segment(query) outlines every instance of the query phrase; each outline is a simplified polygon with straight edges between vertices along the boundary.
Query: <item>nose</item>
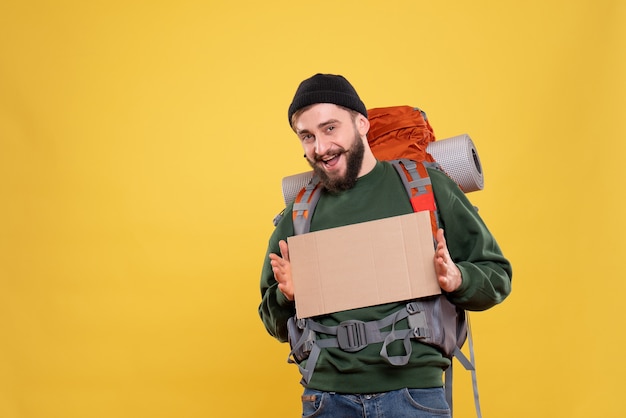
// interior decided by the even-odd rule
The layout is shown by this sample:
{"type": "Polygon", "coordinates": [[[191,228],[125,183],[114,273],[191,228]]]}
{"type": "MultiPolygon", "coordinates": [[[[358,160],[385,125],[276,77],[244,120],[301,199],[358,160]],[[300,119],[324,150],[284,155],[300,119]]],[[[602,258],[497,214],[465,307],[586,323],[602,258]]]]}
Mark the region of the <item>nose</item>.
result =
{"type": "Polygon", "coordinates": [[[326,140],[321,136],[317,136],[316,138],[315,145],[315,153],[320,156],[325,155],[328,151],[330,149],[331,145],[330,141],[326,140]]]}

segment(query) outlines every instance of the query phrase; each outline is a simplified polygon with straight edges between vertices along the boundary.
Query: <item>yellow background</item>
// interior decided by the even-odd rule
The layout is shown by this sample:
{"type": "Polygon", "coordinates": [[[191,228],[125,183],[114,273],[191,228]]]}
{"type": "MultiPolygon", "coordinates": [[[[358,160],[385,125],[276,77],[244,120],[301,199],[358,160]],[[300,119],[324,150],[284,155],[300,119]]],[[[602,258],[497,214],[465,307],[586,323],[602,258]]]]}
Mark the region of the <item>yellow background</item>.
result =
{"type": "MultiPolygon", "coordinates": [[[[620,0],[496,1],[465,2],[328,0],[314,1],[0,1],[0,418],[147,417],[299,417],[299,373],[285,362],[288,349],[268,336],[257,316],[259,272],[273,216],[282,208],[280,178],[306,170],[299,144],[287,125],[286,110],[299,81],[317,72],[342,73],[354,84],[368,107],[410,104],[425,109],[439,139],[467,132],[474,139],[484,167],[486,190],[470,195],[514,265],[514,291],[505,303],[489,311],[472,315],[483,413],[487,417],[623,417],[622,391],[626,365],[624,358],[624,211],[623,207],[626,93],[626,3],[620,0]]],[[[455,390],[457,416],[473,416],[469,377],[458,369],[455,390]]]]}

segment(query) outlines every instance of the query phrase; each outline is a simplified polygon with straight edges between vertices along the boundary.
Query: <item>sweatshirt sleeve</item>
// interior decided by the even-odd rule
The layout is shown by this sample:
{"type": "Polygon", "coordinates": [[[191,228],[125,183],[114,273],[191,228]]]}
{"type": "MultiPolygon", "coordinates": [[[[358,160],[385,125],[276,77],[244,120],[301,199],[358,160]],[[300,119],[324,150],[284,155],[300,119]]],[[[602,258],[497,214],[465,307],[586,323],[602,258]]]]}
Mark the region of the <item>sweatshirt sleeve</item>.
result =
{"type": "Polygon", "coordinates": [[[260,317],[268,333],[282,342],[286,342],[288,337],[287,328],[287,320],[295,314],[295,305],[293,301],[289,301],[278,288],[278,284],[274,277],[269,257],[270,253],[280,254],[279,241],[293,235],[293,224],[291,220],[291,212],[286,210],[281,221],[278,224],[270,238],[261,273],[260,287],[262,299],[258,309],[260,317]]]}
{"type": "Polygon", "coordinates": [[[442,172],[435,170],[429,170],[441,226],[444,230],[449,252],[462,274],[462,283],[458,289],[448,294],[448,298],[456,305],[463,309],[476,311],[485,310],[503,301],[511,293],[512,268],[510,262],[503,255],[501,249],[474,207],[459,187],[442,172]]]}

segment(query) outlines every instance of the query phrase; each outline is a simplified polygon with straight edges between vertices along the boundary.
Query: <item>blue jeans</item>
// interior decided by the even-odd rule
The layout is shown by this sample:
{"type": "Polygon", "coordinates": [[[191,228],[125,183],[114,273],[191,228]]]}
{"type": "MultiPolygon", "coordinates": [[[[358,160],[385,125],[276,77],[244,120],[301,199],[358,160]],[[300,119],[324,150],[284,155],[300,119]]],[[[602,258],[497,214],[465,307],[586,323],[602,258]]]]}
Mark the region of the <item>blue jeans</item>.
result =
{"type": "Polygon", "coordinates": [[[305,389],[302,398],[303,411],[302,418],[413,418],[451,417],[450,409],[445,399],[444,388],[414,389],[405,389],[373,394],[343,394],[331,392],[323,392],[311,389],[305,389]]]}

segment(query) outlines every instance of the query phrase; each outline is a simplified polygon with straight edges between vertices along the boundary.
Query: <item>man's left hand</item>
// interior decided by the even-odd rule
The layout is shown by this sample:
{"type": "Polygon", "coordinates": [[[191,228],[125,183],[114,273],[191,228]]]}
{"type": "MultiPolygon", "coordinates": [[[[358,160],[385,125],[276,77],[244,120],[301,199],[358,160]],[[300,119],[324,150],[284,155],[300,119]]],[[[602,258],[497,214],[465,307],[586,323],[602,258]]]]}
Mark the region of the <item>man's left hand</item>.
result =
{"type": "Polygon", "coordinates": [[[438,229],[436,236],[437,244],[434,259],[436,275],[440,286],[445,292],[451,292],[457,289],[461,285],[462,279],[461,272],[451,258],[447,247],[443,229],[438,229]]]}

